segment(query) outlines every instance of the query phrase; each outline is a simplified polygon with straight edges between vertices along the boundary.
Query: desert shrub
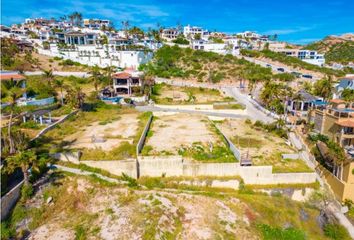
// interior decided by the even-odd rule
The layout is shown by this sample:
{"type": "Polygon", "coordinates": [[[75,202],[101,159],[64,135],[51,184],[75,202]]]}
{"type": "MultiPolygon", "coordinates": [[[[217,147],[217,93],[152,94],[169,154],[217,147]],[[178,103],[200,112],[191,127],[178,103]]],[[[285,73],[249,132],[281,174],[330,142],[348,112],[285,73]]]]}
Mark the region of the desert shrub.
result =
{"type": "Polygon", "coordinates": [[[336,224],[327,224],[324,228],[325,237],[326,236],[330,238],[330,239],[337,240],[341,240],[350,239],[349,235],[347,231],[342,225],[336,224]]]}

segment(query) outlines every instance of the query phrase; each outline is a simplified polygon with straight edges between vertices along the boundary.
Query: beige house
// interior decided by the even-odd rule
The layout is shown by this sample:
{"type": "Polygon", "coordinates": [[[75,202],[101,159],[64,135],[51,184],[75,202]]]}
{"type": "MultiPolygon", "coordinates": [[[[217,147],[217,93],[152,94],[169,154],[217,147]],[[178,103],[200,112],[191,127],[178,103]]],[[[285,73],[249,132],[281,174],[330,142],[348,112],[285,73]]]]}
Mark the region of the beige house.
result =
{"type": "MultiPolygon", "coordinates": [[[[344,162],[326,161],[323,163],[326,167],[318,165],[321,174],[330,186],[338,200],[343,201],[346,199],[350,199],[354,201],[354,112],[353,103],[347,103],[339,99],[333,99],[327,108],[315,109],[313,113],[314,125],[315,131],[329,137],[333,141],[337,143],[344,148],[347,157],[344,162]]],[[[317,146],[320,151],[322,156],[326,155],[325,148],[318,144],[317,146]]]]}

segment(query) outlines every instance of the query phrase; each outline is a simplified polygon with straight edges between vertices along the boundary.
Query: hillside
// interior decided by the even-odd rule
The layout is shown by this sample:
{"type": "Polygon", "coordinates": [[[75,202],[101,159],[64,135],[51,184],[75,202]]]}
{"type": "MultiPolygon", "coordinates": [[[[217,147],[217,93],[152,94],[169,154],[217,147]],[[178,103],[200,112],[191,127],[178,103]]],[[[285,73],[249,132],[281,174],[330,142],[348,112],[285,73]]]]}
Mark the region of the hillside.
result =
{"type": "Polygon", "coordinates": [[[152,62],[141,66],[141,69],[151,75],[167,78],[175,78],[192,79],[201,82],[208,82],[217,83],[224,80],[248,80],[252,82],[271,80],[272,74],[271,70],[249,62],[243,59],[239,59],[231,55],[222,55],[211,52],[198,51],[187,48],[181,48],[177,46],[164,46],[156,52],[152,62]]]}
{"type": "Polygon", "coordinates": [[[340,36],[329,36],[319,41],[306,45],[303,49],[315,50],[321,53],[325,53],[326,62],[329,63],[334,63],[334,62],[338,63],[347,64],[354,61],[354,34],[347,34],[340,36]]]}
{"type": "MultiPolygon", "coordinates": [[[[2,223],[2,233],[4,238],[17,235],[18,239],[26,235],[30,239],[202,239],[277,239],[281,240],[328,239],[318,223],[320,210],[309,203],[296,202],[278,194],[270,196],[247,189],[237,191],[229,189],[219,189],[207,187],[179,186],[178,191],[168,188],[174,185],[175,179],[170,183],[160,178],[139,179],[139,183],[146,185],[140,188],[130,179],[130,187],[119,184],[109,183],[92,176],[86,177],[79,177],[58,172],[48,177],[48,181],[40,189],[32,199],[18,203],[11,217],[6,223],[2,223]]],[[[340,239],[346,240],[350,238],[344,233],[340,239]]]]}

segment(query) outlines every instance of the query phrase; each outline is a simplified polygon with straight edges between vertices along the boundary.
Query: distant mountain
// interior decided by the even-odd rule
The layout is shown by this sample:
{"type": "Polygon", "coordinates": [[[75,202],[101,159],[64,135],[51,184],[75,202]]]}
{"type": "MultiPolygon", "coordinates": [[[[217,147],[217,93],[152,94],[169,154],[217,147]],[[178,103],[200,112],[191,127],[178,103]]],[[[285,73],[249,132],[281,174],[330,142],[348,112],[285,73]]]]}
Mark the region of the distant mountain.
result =
{"type": "Polygon", "coordinates": [[[339,36],[332,35],[327,37],[322,40],[308,44],[302,49],[315,50],[325,54],[326,62],[331,63],[335,62],[338,63],[347,64],[350,62],[354,62],[354,34],[350,33],[339,36]]]}

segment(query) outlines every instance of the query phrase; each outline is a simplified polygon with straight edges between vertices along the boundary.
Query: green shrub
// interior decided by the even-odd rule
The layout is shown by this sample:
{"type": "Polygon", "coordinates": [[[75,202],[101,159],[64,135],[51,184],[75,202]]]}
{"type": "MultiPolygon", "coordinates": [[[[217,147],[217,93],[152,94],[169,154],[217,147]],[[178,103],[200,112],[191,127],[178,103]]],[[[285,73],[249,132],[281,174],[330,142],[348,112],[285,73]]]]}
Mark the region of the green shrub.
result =
{"type": "Polygon", "coordinates": [[[127,186],[133,188],[137,188],[139,185],[136,179],[133,178],[124,173],[122,173],[122,178],[121,176],[122,181],[126,181],[127,182],[127,186]]]}
{"type": "Polygon", "coordinates": [[[330,238],[330,239],[337,240],[343,240],[350,239],[350,237],[347,231],[342,225],[336,224],[327,224],[324,228],[325,237],[326,236],[330,238]]]}
{"type": "Polygon", "coordinates": [[[25,122],[20,124],[21,129],[22,128],[33,129],[40,129],[40,125],[34,121],[32,120],[25,122]]]}
{"type": "Polygon", "coordinates": [[[257,226],[261,232],[262,236],[264,240],[305,240],[306,236],[304,232],[298,229],[292,227],[283,229],[278,227],[273,227],[266,224],[261,224],[257,226]]]}
{"type": "Polygon", "coordinates": [[[33,188],[31,184],[24,184],[21,189],[21,197],[23,200],[27,200],[29,198],[33,195],[33,188]]]}
{"type": "Polygon", "coordinates": [[[2,221],[1,224],[1,239],[3,240],[8,239],[12,239],[12,237],[14,237],[16,233],[16,230],[10,226],[9,222],[7,221],[2,221]]]}

